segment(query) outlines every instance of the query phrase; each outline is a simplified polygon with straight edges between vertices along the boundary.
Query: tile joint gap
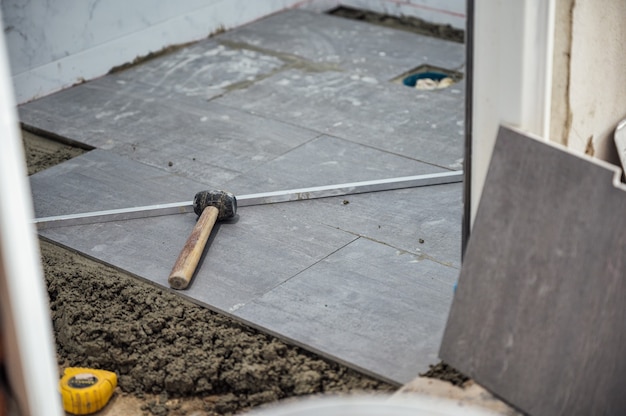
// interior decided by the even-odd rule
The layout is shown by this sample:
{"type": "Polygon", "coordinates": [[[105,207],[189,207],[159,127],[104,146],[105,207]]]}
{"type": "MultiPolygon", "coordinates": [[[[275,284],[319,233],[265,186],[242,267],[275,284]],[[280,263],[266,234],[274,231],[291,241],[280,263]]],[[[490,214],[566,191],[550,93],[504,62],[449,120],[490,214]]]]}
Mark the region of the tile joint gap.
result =
{"type": "Polygon", "coordinates": [[[459,268],[449,263],[444,262],[437,259],[431,256],[426,254],[413,252],[402,248],[396,247],[390,244],[359,233],[343,229],[340,227],[328,224],[322,223],[324,225],[341,231],[355,236],[357,237],[354,241],[361,238],[371,241],[375,243],[381,244],[407,254],[413,255],[419,258],[419,260],[429,260],[443,266],[448,267],[459,270],[459,268]]]}
{"type": "MultiPolygon", "coordinates": [[[[344,248],[356,241],[361,237],[356,235],[353,239],[339,247],[320,259],[316,261],[302,270],[298,272],[282,282],[269,289],[266,293],[268,293],[283,285],[304,272],[323,261],[344,248]]],[[[349,233],[353,235],[355,234],[349,233]]]]}

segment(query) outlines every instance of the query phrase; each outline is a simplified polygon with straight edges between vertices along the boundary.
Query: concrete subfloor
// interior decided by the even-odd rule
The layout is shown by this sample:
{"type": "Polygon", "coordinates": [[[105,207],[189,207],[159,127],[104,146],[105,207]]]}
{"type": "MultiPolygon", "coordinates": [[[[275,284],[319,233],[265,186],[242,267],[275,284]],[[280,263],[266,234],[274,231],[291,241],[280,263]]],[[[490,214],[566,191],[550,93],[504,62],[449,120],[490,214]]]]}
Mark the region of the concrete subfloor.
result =
{"type": "MultiPolygon", "coordinates": [[[[463,72],[464,45],[309,11],[285,11],[126,69],[23,105],[18,109],[24,126],[97,149],[30,177],[37,217],[190,200],[199,190],[218,188],[241,194],[462,169],[464,81],[437,91],[419,91],[390,80],[423,64],[463,72]]],[[[237,220],[217,225],[191,286],[178,294],[308,349],[388,381],[403,385],[435,362],[460,266],[462,187],[460,183],[341,197],[241,208],[237,220]]],[[[195,214],[180,215],[41,230],[41,236],[167,288],[167,276],[195,221],[195,214]]]]}

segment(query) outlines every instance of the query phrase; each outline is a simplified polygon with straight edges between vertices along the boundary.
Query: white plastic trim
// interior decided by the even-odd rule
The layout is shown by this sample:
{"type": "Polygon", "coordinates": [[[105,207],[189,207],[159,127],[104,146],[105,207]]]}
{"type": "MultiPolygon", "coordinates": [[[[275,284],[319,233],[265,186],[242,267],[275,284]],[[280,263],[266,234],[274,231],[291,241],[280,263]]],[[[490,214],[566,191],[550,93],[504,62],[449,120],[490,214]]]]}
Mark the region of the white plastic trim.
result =
{"type": "Polygon", "coordinates": [[[474,23],[472,125],[471,212],[472,224],[476,213],[499,125],[508,124],[548,140],[550,118],[555,0],[475,0],[474,23]]]}
{"type": "Polygon", "coordinates": [[[33,209],[21,139],[18,129],[18,122],[3,31],[0,37],[0,133],[2,150],[0,154],[0,311],[2,315],[2,340],[5,351],[5,358],[11,386],[16,396],[19,409],[13,409],[20,414],[62,416],[63,412],[57,388],[58,376],[50,313],[39,254],[35,227],[32,223],[33,209]]]}

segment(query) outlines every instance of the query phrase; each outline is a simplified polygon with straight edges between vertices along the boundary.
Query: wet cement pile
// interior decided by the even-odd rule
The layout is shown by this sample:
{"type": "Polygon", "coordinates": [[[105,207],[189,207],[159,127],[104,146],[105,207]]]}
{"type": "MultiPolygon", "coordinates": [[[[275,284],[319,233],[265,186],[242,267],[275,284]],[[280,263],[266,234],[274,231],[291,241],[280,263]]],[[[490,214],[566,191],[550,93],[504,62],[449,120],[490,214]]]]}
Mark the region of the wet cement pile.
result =
{"type": "Polygon", "coordinates": [[[435,365],[430,365],[429,370],[422,374],[420,374],[421,377],[432,378],[441,380],[449,382],[456,386],[462,386],[471,379],[462,373],[457,370],[446,363],[442,361],[435,365]]]}

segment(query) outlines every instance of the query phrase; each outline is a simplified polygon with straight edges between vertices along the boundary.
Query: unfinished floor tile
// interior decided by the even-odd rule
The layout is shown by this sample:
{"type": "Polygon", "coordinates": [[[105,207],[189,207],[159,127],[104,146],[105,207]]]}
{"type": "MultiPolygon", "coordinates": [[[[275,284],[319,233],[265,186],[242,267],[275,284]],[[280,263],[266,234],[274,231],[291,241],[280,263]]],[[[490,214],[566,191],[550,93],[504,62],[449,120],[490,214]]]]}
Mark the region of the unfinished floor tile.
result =
{"type": "Polygon", "coordinates": [[[140,65],[134,65],[126,69],[115,72],[119,79],[132,83],[139,82],[187,97],[197,97],[199,102],[208,100],[225,92],[230,88],[234,88],[243,83],[251,82],[276,70],[286,63],[277,57],[246,49],[232,48],[219,44],[215,39],[210,38],[148,60],[140,65]]]}
{"type": "Polygon", "coordinates": [[[151,89],[139,89],[135,83],[127,83],[117,88],[113,80],[109,79],[105,82],[89,83],[61,92],[25,106],[21,113],[22,121],[32,128],[49,132],[87,145],[110,150],[142,162],[207,184],[216,183],[221,184],[316,137],[319,133],[264,117],[260,117],[212,102],[206,102],[201,106],[192,105],[187,99],[176,97],[161,101],[151,89]]]}
{"type": "Polygon", "coordinates": [[[394,249],[367,239],[360,238],[251,303],[244,305],[235,312],[236,316],[248,321],[260,323],[269,330],[341,362],[347,363],[396,383],[405,383],[427,369],[429,364],[435,361],[456,277],[456,270],[394,249]]]}
{"type": "Polygon", "coordinates": [[[224,185],[240,193],[252,193],[337,184],[342,183],[364,181],[442,172],[447,170],[432,165],[416,161],[413,159],[382,151],[347,140],[326,135],[322,135],[256,168],[250,170],[224,185]]]}
{"type": "MultiPolygon", "coordinates": [[[[361,316],[379,320],[377,327],[383,336],[376,342],[366,340],[374,334],[368,332],[356,350],[346,357],[338,345],[342,341],[329,335],[329,345],[314,347],[330,357],[398,383],[404,382],[404,376],[396,372],[402,367],[408,377],[415,376],[416,366],[433,361],[443,326],[433,329],[432,325],[445,319],[445,300],[458,271],[419,253],[398,249],[398,238],[411,239],[414,228],[405,222],[404,215],[411,217],[421,226],[439,217],[421,210],[417,204],[407,213],[403,204],[411,204],[410,190],[399,191],[402,196],[394,203],[400,211],[380,214],[389,202],[389,192],[361,195],[350,204],[344,204],[340,198],[241,208],[235,221],[219,224],[214,231],[206,253],[189,289],[181,294],[212,309],[228,314],[239,315],[239,309],[258,303],[265,304],[276,288],[301,277],[308,281],[334,279],[345,274],[350,276],[348,290],[357,290],[363,298],[376,297],[381,308],[376,307],[366,315],[358,314],[357,305],[336,298],[336,307],[354,308],[354,316],[339,313],[331,332],[348,333],[360,325],[361,316]],[[404,342],[394,331],[416,325],[419,343],[400,355],[400,348],[381,351],[381,340],[395,339],[394,344],[404,342]],[[421,297],[435,301],[437,306],[419,314],[416,320],[412,309],[425,307],[421,297]],[[424,361],[413,359],[414,349],[419,347],[424,361]],[[341,249],[355,240],[361,241],[347,252],[341,249]],[[393,314],[384,308],[390,305],[400,309],[393,314]],[[394,323],[387,329],[382,323],[388,320],[394,323]],[[370,217],[378,217],[378,226],[370,217]]],[[[130,160],[102,150],[96,150],[30,177],[38,216],[56,215],[140,205],[189,200],[202,184],[130,160]]],[[[195,221],[195,213],[49,229],[40,232],[43,237],[167,288],[168,274],[195,221]]],[[[292,321],[268,323],[261,318],[274,308],[266,305],[268,312],[253,312],[259,319],[244,317],[251,325],[306,346],[310,340],[288,332],[292,321]]],[[[309,319],[314,331],[320,331],[325,322],[310,314],[309,319]]],[[[307,309],[293,302],[290,313],[308,315],[307,309]]],[[[316,293],[301,291],[300,296],[314,301],[316,293]]],[[[428,193],[421,192],[415,201],[429,202],[428,193]]],[[[424,187],[421,191],[443,189],[447,186],[424,187]]],[[[439,216],[445,211],[455,206],[439,206],[439,216]]],[[[453,184],[456,194],[460,194],[460,187],[453,184]]]]}
{"type": "Polygon", "coordinates": [[[314,201],[308,209],[310,219],[344,231],[378,241],[403,252],[432,260],[447,266],[459,268],[461,264],[461,243],[462,197],[463,189],[462,184],[448,184],[366,194],[314,201]]]}
{"type": "MultiPolygon", "coordinates": [[[[240,211],[239,217],[233,221],[219,224],[212,234],[212,242],[189,290],[181,293],[219,311],[226,312],[261,295],[354,240],[355,236],[322,224],[302,221],[297,207],[283,205],[252,207],[240,211]]],[[[40,217],[191,200],[196,192],[203,189],[203,185],[115,155],[105,151],[96,150],[30,177],[35,199],[35,213],[40,217]]],[[[102,223],[42,230],[41,236],[165,287],[169,287],[167,277],[196,220],[196,214],[181,214],[143,219],[102,223]]]]}
{"type": "Polygon", "coordinates": [[[369,76],[382,81],[388,81],[423,64],[458,70],[463,66],[465,60],[464,45],[425,36],[334,16],[299,10],[292,10],[269,17],[235,30],[217,36],[217,40],[228,45],[234,45],[223,41],[234,42],[238,45],[249,45],[262,51],[269,50],[298,56],[313,62],[325,64],[348,70],[353,73],[369,76]]]}
{"type": "Polygon", "coordinates": [[[190,201],[196,192],[205,185],[190,179],[168,173],[131,160],[108,151],[96,149],[31,176],[30,180],[36,217],[71,214],[86,212],[185,201],[190,201]]]}
{"type": "Polygon", "coordinates": [[[312,73],[295,70],[282,72],[255,84],[244,90],[236,91],[217,99],[219,103],[305,127],[369,146],[447,168],[460,169],[463,156],[463,109],[464,103],[463,84],[442,90],[430,91],[421,91],[395,84],[372,83],[359,76],[331,71],[312,73]]]}
{"type": "MultiPolygon", "coordinates": [[[[464,57],[462,45],[331,16],[291,10],[21,106],[20,119],[29,128],[98,149],[31,177],[36,213],[41,216],[190,200],[196,192],[210,188],[224,188],[238,194],[458,170],[462,168],[464,82],[436,91],[419,91],[389,80],[422,63],[460,70],[464,57]]],[[[240,208],[237,219],[217,225],[189,289],[178,293],[204,306],[243,319],[253,326],[395,383],[407,382],[434,362],[459,265],[462,186],[453,184],[317,200],[240,208]]],[[[167,288],[167,277],[196,220],[195,214],[178,215],[41,230],[43,237],[167,288]]]]}

